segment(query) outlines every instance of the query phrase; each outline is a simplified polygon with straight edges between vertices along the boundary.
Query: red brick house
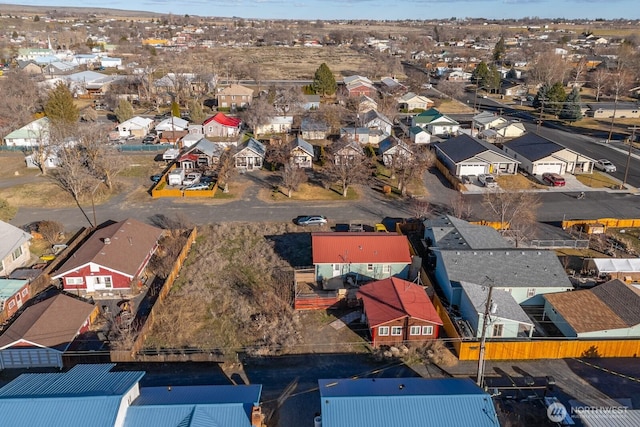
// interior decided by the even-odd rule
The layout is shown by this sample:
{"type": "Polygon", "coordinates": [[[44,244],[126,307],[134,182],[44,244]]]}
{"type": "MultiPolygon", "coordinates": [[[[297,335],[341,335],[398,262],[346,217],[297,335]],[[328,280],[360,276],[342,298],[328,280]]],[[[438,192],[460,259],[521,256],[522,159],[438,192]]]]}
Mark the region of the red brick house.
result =
{"type": "Polygon", "coordinates": [[[31,298],[29,283],[29,280],[5,279],[0,279],[0,322],[12,316],[25,302],[31,298]]]}
{"type": "Polygon", "coordinates": [[[115,291],[128,291],[134,281],[140,280],[151,257],[158,247],[158,241],[164,230],[143,223],[133,219],[128,219],[120,222],[113,223],[97,230],[72,254],[56,272],[52,279],[61,279],[65,290],[84,293],[109,293],[115,291]]]}
{"type": "Polygon", "coordinates": [[[384,345],[395,345],[407,342],[421,342],[437,338],[442,323],[431,301],[422,287],[411,282],[395,277],[391,277],[386,279],[373,282],[363,286],[358,290],[357,295],[362,302],[363,310],[370,333],[373,347],[384,345]]]}

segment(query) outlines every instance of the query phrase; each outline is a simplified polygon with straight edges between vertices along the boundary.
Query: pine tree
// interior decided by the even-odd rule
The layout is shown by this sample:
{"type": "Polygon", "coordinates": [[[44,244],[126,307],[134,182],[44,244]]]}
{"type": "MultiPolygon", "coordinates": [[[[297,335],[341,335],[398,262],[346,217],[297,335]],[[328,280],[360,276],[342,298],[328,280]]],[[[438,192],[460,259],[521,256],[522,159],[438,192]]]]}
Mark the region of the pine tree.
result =
{"type": "Polygon", "coordinates": [[[487,75],[483,81],[482,85],[487,88],[493,93],[498,92],[500,88],[501,78],[500,73],[499,73],[494,63],[489,68],[487,75]]]}
{"type": "Polygon", "coordinates": [[[188,101],[189,117],[192,122],[197,123],[202,123],[205,119],[205,115],[203,111],[202,103],[197,99],[192,99],[188,101]]]}
{"type": "Polygon", "coordinates": [[[542,108],[545,103],[546,103],[548,99],[548,95],[547,94],[549,90],[549,86],[545,83],[545,84],[541,85],[533,101],[532,106],[537,109],[542,108]]]}
{"type": "Polygon", "coordinates": [[[114,113],[119,123],[122,123],[130,119],[134,116],[134,111],[133,107],[130,102],[124,99],[121,99],[118,104],[116,108],[114,109],[114,113]]]}
{"type": "Polygon", "coordinates": [[[79,110],[74,102],[73,96],[68,87],[60,81],[49,93],[47,101],[44,108],[46,116],[48,117],[52,124],[60,128],[69,128],[78,122],[80,115],[79,110]]]}
{"type": "Polygon", "coordinates": [[[577,87],[574,87],[572,91],[568,94],[560,112],[559,117],[561,119],[570,122],[574,122],[579,121],[583,117],[580,105],[581,100],[579,91],[577,87]]]}
{"type": "Polygon", "coordinates": [[[484,61],[481,61],[476,67],[473,72],[472,75],[472,80],[473,80],[479,85],[483,85],[484,80],[485,80],[489,73],[489,69],[487,65],[484,61]]]}
{"type": "Polygon", "coordinates": [[[336,92],[337,88],[337,84],[333,75],[326,63],[322,63],[315,73],[313,82],[312,86],[316,94],[320,94],[324,96],[328,95],[332,95],[336,92]]]}
{"type": "Polygon", "coordinates": [[[504,37],[500,37],[500,38],[496,44],[493,51],[493,59],[496,61],[500,61],[503,59],[506,52],[506,48],[505,44],[504,37]]]}
{"type": "Polygon", "coordinates": [[[567,96],[563,85],[561,82],[555,82],[549,89],[547,93],[547,101],[545,104],[545,112],[555,115],[559,114],[562,108],[564,102],[567,96]]]}

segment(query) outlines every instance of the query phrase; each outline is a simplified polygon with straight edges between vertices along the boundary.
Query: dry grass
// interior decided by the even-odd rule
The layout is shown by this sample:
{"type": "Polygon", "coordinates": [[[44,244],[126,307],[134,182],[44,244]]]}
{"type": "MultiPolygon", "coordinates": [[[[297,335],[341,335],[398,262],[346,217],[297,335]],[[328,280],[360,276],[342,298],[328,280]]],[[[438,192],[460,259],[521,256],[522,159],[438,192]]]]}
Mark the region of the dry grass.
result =
{"type": "Polygon", "coordinates": [[[597,171],[595,171],[591,174],[584,174],[576,175],[577,180],[583,184],[592,188],[619,188],[619,183],[608,175],[597,171]]]}
{"type": "Polygon", "coordinates": [[[269,190],[265,188],[260,190],[258,197],[261,201],[271,202],[294,201],[347,201],[360,199],[360,195],[354,187],[350,186],[347,192],[347,197],[343,197],[339,189],[333,185],[330,189],[308,183],[304,183],[299,186],[298,191],[293,191],[291,199],[285,195],[286,190],[280,189],[269,190]]]}
{"type": "Polygon", "coordinates": [[[13,178],[17,178],[21,176],[35,176],[39,174],[39,169],[28,169],[26,166],[23,153],[19,152],[7,152],[0,154],[0,178],[9,180],[13,178]]]}
{"type": "Polygon", "coordinates": [[[546,188],[546,186],[536,182],[521,174],[517,174],[515,175],[496,175],[496,180],[500,188],[507,190],[518,190],[539,189],[546,188]]]}
{"type": "Polygon", "coordinates": [[[442,99],[437,107],[436,107],[441,113],[446,114],[463,114],[467,113],[468,114],[473,113],[473,108],[456,100],[446,99],[442,99]]]}
{"type": "Polygon", "coordinates": [[[0,198],[4,198],[11,205],[17,207],[41,207],[52,208],[69,207],[75,205],[72,197],[52,182],[42,181],[34,183],[23,184],[0,190],[0,198]]]}

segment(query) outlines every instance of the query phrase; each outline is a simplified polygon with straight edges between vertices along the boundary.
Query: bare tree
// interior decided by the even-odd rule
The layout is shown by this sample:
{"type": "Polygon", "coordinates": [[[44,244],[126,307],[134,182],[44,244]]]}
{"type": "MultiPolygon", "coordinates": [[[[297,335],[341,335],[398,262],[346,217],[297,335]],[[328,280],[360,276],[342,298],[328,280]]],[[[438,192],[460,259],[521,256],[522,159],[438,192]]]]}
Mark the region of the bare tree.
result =
{"type": "Polygon", "coordinates": [[[471,204],[466,201],[460,193],[457,193],[452,199],[450,204],[452,213],[455,217],[465,220],[470,219],[473,211],[471,204]]]}
{"type": "Polygon", "coordinates": [[[617,108],[620,97],[627,91],[630,86],[632,79],[629,73],[624,70],[618,70],[616,73],[612,74],[609,83],[609,91],[613,94],[614,98],[614,109],[611,121],[608,139],[610,141],[612,137],[616,116],[617,112],[617,108]]]}
{"type": "Polygon", "coordinates": [[[54,221],[50,221],[47,220],[38,222],[38,231],[47,242],[52,245],[56,244],[59,240],[61,235],[64,231],[64,226],[60,222],[54,221]]]}
{"type": "Polygon", "coordinates": [[[3,100],[0,104],[0,137],[4,137],[8,133],[15,128],[23,126],[32,120],[32,115],[43,108],[44,101],[35,81],[29,75],[15,71],[5,73],[5,78],[0,79],[0,92],[3,100]]]}
{"type": "Polygon", "coordinates": [[[397,165],[398,183],[398,187],[402,195],[406,197],[409,184],[417,177],[421,176],[427,169],[433,165],[434,161],[434,156],[432,152],[427,149],[414,148],[412,156],[401,156],[397,165]]]}
{"type": "Polygon", "coordinates": [[[329,181],[339,183],[343,197],[347,197],[348,188],[355,184],[366,182],[371,175],[371,163],[370,159],[362,154],[341,154],[340,149],[347,147],[346,141],[341,141],[333,145],[330,155],[330,161],[326,167],[325,172],[329,181]]]}
{"type": "Polygon", "coordinates": [[[574,86],[578,86],[582,83],[583,75],[586,71],[587,65],[587,61],[586,57],[581,57],[580,59],[573,69],[572,74],[573,74],[574,86]]]}
{"type": "Polygon", "coordinates": [[[569,66],[566,60],[560,55],[555,54],[553,51],[549,50],[539,52],[535,57],[528,72],[528,81],[533,84],[547,84],[548,86],[552,86],[554,82],[564,82],[569,69],[569,66]]]}
{"type": "Polygon", "coordinates": [[[254,136],[257,136],[258,125],[259,126],[266,123],[272,118],[276,116],[276,112],[272,104],[268,101],[266,97],[258,97],[253,100],[247,109],[240,113],[243,122],[245,123],[252,129],[254,136]]]}
{"type": "Polygon", "coordinates": [[[589,74],[589,78],[590,86],[594,89],[596,102],[599,102],[603,92],[606,87],[607,87],[610,76],[606,70],[602,69],[597,69],[589,74]]]}
{"type": "Polygon", "coordinates": [[[223,188],[223,192],[227,193],[229,181],[232,176],[236,170],[235,165],[234,150],[228,149],[222,154],[219,162],[218,183],[220,184],[224,184],[223,188]]]}
{"type": "Polygon", "coordinates": [[[456,82],[448,80],[444,80],[438,84],[438,90],[450,98],[460,98],[464,92],[464,83],[460,82],[456,82]]]}
{"type": "Polygon", "coordinates": [[[410,208],[414,218],[420,219],[424,219],[430,215],[432,211],[432,207],[429,201],[425,199],[417,198],[411,198],[410,208]]]}
{"type": "Polygon", "coordinates": [[[300,185],[307,180],[307,176],[303,169],[297,167],[291,164],[291,162],[287,162],[284,166],[281,174],[282,184],[284,188],[287,192],[287,197],[291,198],[293,191],[297,191],[300,185]]]}
{"type": "Polygon", "coordinates": [[[89,125],[79,129],[78,134],[79,142],[83,153],[86,159],[85,164],[87,171],[99,181],[103,182],[109,190],[113,189],[115,177],[121,173],[127,166],[127,162],[124,156],[115,148],[111,146],[105,145],[103,141],[106,141],[109,130],[109,126],[89,125]]]}
{"type": "Polygon", "coordinates": [[[498,189],[485,193],[483,197],[483,203],[488,209],[492,216],[492,220],[500,222],[503,227],[503,234],[509,229],[509,233],[515,240],[516,246],[518,246],[520,241],[527,236],[527,231],[531,229],[536,223],[536,218],[537,210],[540,205],[540,200],[537,194],[520,190],[507,190],[498,189]]]}

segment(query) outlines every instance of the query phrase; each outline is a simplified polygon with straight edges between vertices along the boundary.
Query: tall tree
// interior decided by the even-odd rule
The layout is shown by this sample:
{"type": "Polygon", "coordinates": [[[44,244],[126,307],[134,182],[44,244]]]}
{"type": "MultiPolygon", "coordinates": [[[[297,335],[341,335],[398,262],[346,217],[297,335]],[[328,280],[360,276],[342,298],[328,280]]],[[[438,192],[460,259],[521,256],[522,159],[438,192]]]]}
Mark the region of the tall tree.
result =
{"type": "Polygon", "coordinates": [[[483,203],[489,211],[492,220],[497,221],[504,225],[502,233],[513,237],[517,247],[524,238],[531,235],[531,231],[536,223],[536,217],[537,211],[540,206],[540,200],[537,194],[520,190],[508,189],[501,189],[485,193],[483,197],[483,203]]]}
{"type": "Polygon", "coordinates": [[[172,101],[171,106],[171,113],[173,117],[181,117],[180,107],[177,101],[172,101]]]}
{"type": "Polygon", "coordinates": [[[608,84],[610,76],[608,72],[605,69],[599,68],[589,74],[589,85],[595,92],[595,98],[596,102],[599,102],[601,97],[604,90],[608,84]]]}
{"type": "Polygon", "coordinates": [[[61,132],[62,136],[69,136],[79,119],[80,115],[78,107],[75,105],[72,93],[64,83],[60,82],[48,93],[48,98],[44,107],[45,113],[50,120],[52,125],[61,132]]]}
{"type": "Polygon", "coordinates": [[[503,60],[506,52],[506,48],[504,38],[502,35],[495,45],[493,51],[492,57],[494,61],[499,62],[503,60]]]}
{"type": "Polygon", "coordinates": [[[567,96],[561,110],[559,114],[559,118],[566,121],[571,122],[579,121],[582,117],[582,113],[580,104],[581,102],[579,90],[576,85],[572,90],[567,96]]]}
{"type": "Polygon", "coordinates": [[[488,75],[489,73],[489,69],[487,65],[484,61],[481,61],[475,68],[473,72],[472,73],[472,79],[478,86],[482,86],[484,81],[488,75]]]}
{"type": "Polygon", "coordinates": [[[125,99],[120,99],[117,106],[114,110],[114,113],[119,123],[122,123],[134,117],[134,111],[133,107],[131,103],[125,99]]]}
{"type": "Polygon", "coordinates": [[[611,121],[609,133],[608,138],[609,142],[612,138],[613,132],[617,111],[618,104],[621,96],[628,90],[632,81],[631,75],[625,70],[621,69],[611,75],[609,82],[609,91],[613,94],[614,98],[614,109],[613,114],[611,117],[611,121]]]}
{"type": "Polygon", "coordinates": [[[324,96],[336,94],[335,93],[337,89],[337,84],[335,78],[333,74],[329,68],[326,63],[322,63],[316,71],[314,75],[312,86],[315,92],[324,96]]]}
{"type": "Polygon", "coordinates": [[[546,94],[547,96],[547,101],[545,104],[545,112],[550,114],[557,115],[559,114],[565,101],[567,95],[565,91],[564,86],[561,82],[556,82],[549,88],[546,94]]]}
{"type": "Polygon", "coordinates": [[[491,64],[488,74],[484,80],[483,85],[493,93],[499,92],[500,88],[501,81],[501,77],[499,72],[495,64],[491,64]]]}
{"type": "Polygon", "coordinates": [[[287,192],[287,197],[291,198],[293,191],[297,191],[300,185],[307,180],[307,176],[303,169],[297,167],[290,162],[287,162],[284,166],[281,175],[282,185],[287,192]]]}
{"type": "Polygon", "coordinates": [[[189,119],[194,123],[200,124],[204,121],[206,117],[203,110],[202,102],[198,99],[193,98],[188,101],[189,119]]]}
{"type": "Polygon", "coordinates": [[[371,175],[371,159],[363,155],[348,155],[342,156],[338,154],[339,150],[349,144],[346,140],[336,142],[332,146],[329,161],[325,168],[326,175],[330,183],[338,183],[342,191],[343,198],[347,196],[349,187],[353,185],[365,182],[371,175]]]}

